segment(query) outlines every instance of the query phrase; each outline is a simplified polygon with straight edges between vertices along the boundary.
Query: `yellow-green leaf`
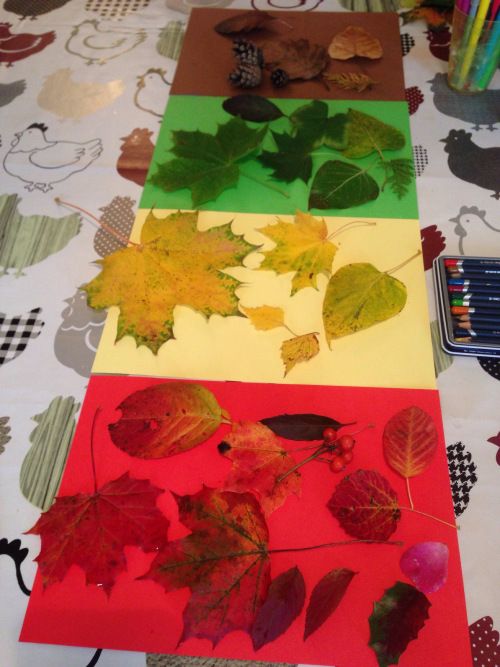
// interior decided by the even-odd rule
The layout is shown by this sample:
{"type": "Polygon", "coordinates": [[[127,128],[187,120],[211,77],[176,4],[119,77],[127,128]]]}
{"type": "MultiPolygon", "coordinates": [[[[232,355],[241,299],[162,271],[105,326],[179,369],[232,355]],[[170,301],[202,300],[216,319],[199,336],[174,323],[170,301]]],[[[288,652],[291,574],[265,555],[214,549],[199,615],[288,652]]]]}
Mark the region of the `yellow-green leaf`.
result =
{"type": "Polygon", "coordinates": [[[405,137],[403,133],[396,128],[381,121],[374,117],[359,111],[350,108],[348,112],[347,139],[347,146],[342,152],[344,156],[351,158],[361,158],[369,155],[374,152],[378,152],[386,150],[398,150],[404,147],[405,143],[405,137]]]}
{"type": "Polygon", "coordinates": [[[281,308],[264,305],[264,306],[252,308],[248,307],[241,307],[242,312],[247,316],[257,330],[264,331],[273,329],[284,325],[284,312],[281,308]]]}
{"type": "Polygon", "coordinates": [[[407,291],[405,286],[402,282],[368,263],[357,263],[344,266],[333,275],[328,284],[323,305],[323,318],[328,345],[334,339],[345,336],[391,318],[400,312],[406,304],[407,291]]]}
{"type": "Polygon", "coordinates": [[[319,352],[319,342],[315,333],[311,333],[298,336],[283,342],[281,348],[281,355],[285,368],[285,376],[298,362],[307,361],[316,356],[319,352]]]}
{"type": "Polygon", "coordinates": [[[139,345],[147,345],[155,354],[162,344],[173,337],[174,309],[176,305],[188,306],[208,317],[215,313],[223,316],[240,315],[235,291],[240,281],[224,273],[224,269],[241,265],[242,260],[254,247],[232,232],[230,223],[204,231],[199,231],[197,225],[198,214],[177,212],[162,219],[150,212],[141,231],[141,245],[124,248],[109,255],[99,262],[102,267],[101,273],[83,288],[87,292],[89,305],[97,309],[118,306],[120,310],[116,340],[131,334],[139,345]]]}
{"type": "Polygon", "coordinates": [[[327,227],[323,219],[318,219],[309,214],[298,211],[295,216],[295,223],[290,223],[279,219],[277,224],[267,226],[260,231],[276,243],[276,247],[270,251],[265,252],[265,258],[260,267],[263,270],[273,270],[280,274],[291,272],[295,272],[292,282],[292,295],[302,288],[309,287],[317,288],[317,276],[321,273],[330,273],[337,246],[329,241],[327,227]]]}

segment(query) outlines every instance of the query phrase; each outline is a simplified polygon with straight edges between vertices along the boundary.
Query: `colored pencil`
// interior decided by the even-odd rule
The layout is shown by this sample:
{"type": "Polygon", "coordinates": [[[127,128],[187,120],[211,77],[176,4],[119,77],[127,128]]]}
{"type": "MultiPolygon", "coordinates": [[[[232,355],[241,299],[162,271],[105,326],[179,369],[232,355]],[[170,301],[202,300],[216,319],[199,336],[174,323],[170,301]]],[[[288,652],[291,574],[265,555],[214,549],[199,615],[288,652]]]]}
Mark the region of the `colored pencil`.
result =
{"type": "Polygon", "coordinates": [[[485,276],[485,278],[481,280],[480,275],[473,278],[467,278],[463,277],[459,278],[447,278],[447,284],[452,286],[471,287],[471,288],[476,287],[480,288],[485,287],[492,287],[498,289],[500,293],[500,276],[498,277],[489,278],[485,276]]]}
{"type": "Polygon", "coordinates": [[[476,294],[486,294],[484,295],[493,294],[500,294],[500,290],[498,286],[481,286],[477,285],[474,287],[470,287],[466,285],[451,285],[447,285],[448,292],[452,295],[457,295],[461,294],[465,295],[471,293],[472,291],[476,294]]]}
{"type": "Polygon", "coordinates": [[[483,324],[494,325],[498,325],[500,328],[500,312],[499,314],[479,315],[470,316],[469,314],[455,316],[455,323],[462,323],[458,326],[467,325],[471,328],[475,328],[483,324]]]}
{"type": "Polygon", "coordinates": [[[500,336],[500,327],[495,327],[495,325],[481,324],[478,325],[473,328],[469,323],[457,323],[455,331],[461,331],[467,335],[477,336],[478,335],[486,335],[490,336],[492,335],[496,335],[500,336]]]}
{"type": "Polygon", "coordinates": [[[484,295],[480,295],[473,293],[469,293],[458,297],[453,297],[451,300],[451,306],[473,306],[482,305],[487,303],[500,305],[500,296],[484,295]]]}
{"type": "MultiPolygon", "coordinates": [[[[500,57],[500,19],[494,21],[494,25],[490,32],[483,56],[482,63],[474,77],[474,87],[480,89],[484,89],[498,66],[500,57]]],[[[498,1],[496,4],[496,11],[498,11],[498,1]]]]}
{"type": "Polygon", "coordinates": [[[446,269],[448,278],[455,278],[476,280],[485,278],[488,280],[492,280],[500,282],[500,269],[466,269],[462,268],[455,270],[450,267],[446,269]]]}
{"type": "Polygon", "coordinates": [[[458,87],[463,87],[465,80],[468,76],[471,65],[476,52],[476,49],[490,4],[490,0],[480,0],[479,7],[476,0],[473,3],[466,26],[466,32],[463,38],[463,44],[466,45],[463,59],[459,70],[458,83],[458,87]],[[471,17],[473,20],[472,26],[469,28],[471,17]]]}
{"type": "Polygon", "coordinates": [[[476,315],[481,314],[485,315],[494,314],[498,314],[500,317],[500,306],[491,306],[487,304],[480,307],[459,306],[457,305],[451,307],[451,313],[454,315],[476,315]]]}
{"type": "Polygon", "coordinates": [[[454,331],[454,339],[461,342],[466,343],[471,342],[475,343],[494,344],[498,345],[500,340],[500,335],[488,335],[486,334],[482,335],[474,334],[474,332],[470,332],[454,331]],[[474,335],[469,335],[472,333],[474,335]]]}
{"type": "Polygon", "coordinates": [[[490,269],[498,269],[500,272],[500,259],[491,258],[479,259],[474,258],[462,259],[454,259],[451,258],[444,260],[445,267],[454,267],[455,271],[468,268],[478,270],[483,268],[490,269]]]}

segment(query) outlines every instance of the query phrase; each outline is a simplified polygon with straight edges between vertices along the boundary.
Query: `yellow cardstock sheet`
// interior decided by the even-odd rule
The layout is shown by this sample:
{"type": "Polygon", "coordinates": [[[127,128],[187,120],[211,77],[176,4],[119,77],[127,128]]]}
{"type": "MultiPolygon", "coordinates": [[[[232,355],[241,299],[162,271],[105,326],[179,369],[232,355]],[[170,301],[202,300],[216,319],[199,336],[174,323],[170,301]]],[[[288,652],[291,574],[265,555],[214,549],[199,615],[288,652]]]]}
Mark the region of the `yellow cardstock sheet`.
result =
{"type": "MultiPolygon", "coordinates": [[[[329,276],[320,274],[317,281],[318,290],[308,286],[291,296],[292,273],[278,275],[274,271],[258,269],[264,257],[261,251],[273,250],[275,243],[258,230],[277,222],[277,215],[207,212],[199,213],[198,228],[202,230],[231,222],[234,234],[243,234],[246,241],[260,247],[245,258],[244,265],[226,271],[242,282],[236,291],[242,308],[254,308],[266,305],[283,309],[286,326],[264,331],[258,331],[247,317],[213,315],[209,319],[187,306],[175,306],[173,338],[163,344],[156,355],[144,345],[138,346],[130,335],[115,343],[119,310],[116,306],[110,308],[93,367],[93,373],[128,374],[214,380],[352,386],[400,387],[422,389],[436,389],[422,255],[418,256],[391,274],[407,287],[407,303],[398,315],[368,328],[332,341],[330,350],[326,340],[322,316],[323,302],[329,276]],[[285,377],[280,345],[295,335],[307,334],[316,331],[320,349],[319,354],[308,361],[298,363],[285,377]]],[[[332,273],[348,263],[371,262],[379,271],[390,271],[414,255],[421,248],[419,220],[324,217],[329,235],[338,248],[332,267],[332,273]],[[340,233],[334,234],[348,223],[352,223],[340,233]]],[[[140,231],[149,211],[139,210],[131,236],[132,241],[140,241],[140,231]]],[[[155,209],[154,216],[162,219],[174,211],[155,209]]],[[[278,218],[292,223],[295,217],[283,215],[278,218]]]]}

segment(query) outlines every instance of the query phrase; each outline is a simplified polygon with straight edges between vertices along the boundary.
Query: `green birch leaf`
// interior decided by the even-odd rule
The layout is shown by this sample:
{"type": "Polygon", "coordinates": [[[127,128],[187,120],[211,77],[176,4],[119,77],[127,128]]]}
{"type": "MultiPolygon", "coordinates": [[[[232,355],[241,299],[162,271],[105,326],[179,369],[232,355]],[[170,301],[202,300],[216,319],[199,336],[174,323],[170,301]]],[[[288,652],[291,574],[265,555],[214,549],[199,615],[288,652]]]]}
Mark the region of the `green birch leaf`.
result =
{"type": "Polygon", "coordinates": [[[339,269],[330,279],[325,295],[323,306],[323,319],[328,345],[333,340],[367,328],[397,315],[405,305],[407,297],[407,291],[405,285],[400,281],[368,263],[358,263],[347,265],[339,269]]]}
{"type": "Polygon", "coordinates": [[[352,164],[338,160],[325,162],[317,172],[313,180],[309,200],[309,208],[328,209],[344,209],[363,204],[377,198],[379,194],[379,187],[375,180],[364,170],[352,164]]]}
{"type": "Polygon", "coordinates": [[[239,118],[233,118],[224,124],[220,124],[215,135],[199,131],[176,131],[172,132],[173,144],[171,151],[177,158],[157,165],[157,171],[150,178],[150,182],[168,192],[188,187],[192,194],[193,206],[197,207],[205,202],[215,199],[225,190],[236,185],[239,177],[239,168],[236,163],[260,146],[268,127],[255,130],[250,128],[239,118]]]}
{"type": "Polygon", "coordinates": [[[386,590],[380,600],[374,603],[374,609],[369,618],[370,634],[369,646],[373,649],[376,655],[379,667],[386,667],[397,664],[401,655],[406,649],[411,640],[417,639],[419,633],[429,616],[428,611],[431,605],[426,596],[411,585],[398,581],[390,588],[386,590]]]}
{"type": "Polygon", "coordinates": [[[392,126],[385,123],[367,114],[350,108],[348,112],[347,139],[347,146],[343,151],[343,155],[350,158],[360,158],[365,157],[376,151],[391,150],[398,150],[404,147],[405,143],[405,138],[402,132],[392,126]]]}
{"type": "Polygon", "coordinates": [[[256,122],[266,122],[278,119],[284,115],[276,105],[266,98],[258,95],[246,94],[240,94],[224,100],[222,105],[225,111],[234,116],[238,116],[244,120],[256,122]]]}
{"type": "Polygon", "coordinates": [[[278,150],[277,152],[263,151],[258,159],[264,166],[273,169],[273,177],[288,183],[298,178],[307,183],[311,175],[312,169],[312,159],[309,154],[312,147],[309,141],[300,135],[293,137],[285,133],[281,134],[272,131],[273,137],[276,143],[278,150]]]}

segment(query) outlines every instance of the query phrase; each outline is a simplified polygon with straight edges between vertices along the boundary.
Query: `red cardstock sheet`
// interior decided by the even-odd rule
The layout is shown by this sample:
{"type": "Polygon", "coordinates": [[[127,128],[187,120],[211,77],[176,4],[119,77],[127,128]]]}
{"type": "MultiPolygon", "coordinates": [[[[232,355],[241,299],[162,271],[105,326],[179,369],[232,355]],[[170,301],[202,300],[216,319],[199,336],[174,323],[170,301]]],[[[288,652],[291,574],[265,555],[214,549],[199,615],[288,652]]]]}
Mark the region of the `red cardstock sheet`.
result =
{"type": "MultiPolygon", "coordinates": [[[[403,551],[417,543],[430,540],[445,543],[450,551],[447,581],[439,591],[425,595],[430,603],[429,616],[415,640],[411,640],[399,660],[400,667],[468,667],[472,664],[456,529],[421,514],[401,509],[401,518],[389,541],[403,541],[403,547],[390,544],[354,544],[303,550],[313,545],[352,540],[326,506],[342,478],[360,469],[378,471],[396,492],[400,509],[410,507],[405,480],[384,461],[382,438],[386,423],[398,412],[415,405],[432,417],[439,435],[439,445],[429,467],[409,481],[415,509],[455,524],[437,391],[417,390],[205,382],[198,383],[211,391],[230,422],[256,421],[278,415],[311,413],[331,417],[341,423],[355,422],[340,429],[339,433],[355,433],[354,458],[343,472],[335,474],[326,463],[313,460],[300,468],[302,486],[300,495],[293,494],[266,518],[270,534],[269,549],[281,551],[270,554],[271,580],[296,566],[303,575],[306,593],[304,607],[285,632],[255,652],[249,635],[242,631],[228,632],[214,648],[208,639],[189,638],[182,642],[183,612],[191,596],[188,587],[166,593],[157,582],[138,578],[147,571],[156,554],[143,552],[139,547],[125,547],[127,570],[119,575],[108,597],[101,586],[85,585],[85,573],[73,564],[62,581],[44,588],[38,572],[20,638],[24,641],[152,652],[354,667],[377,667],[377,657],[369,644],[370,632],[368,620],[377,601],[398,581],[410,584],[398,565],[403,551]],[[311,591],[325,574],[336,568],[348,568],[356,573],[336,611],[304,641],[304,624],[311,591]]],[[[168,380],[139,377],[96,376],[91,379],[58,497],[94,491],[91,450],[92,432],[97,487],[102,486],[128,472],[135,479],[146,480],[165,491],[156,500],[157,507],[169,519],[168,540],[177,540],[190,532],[179,520],[176,498],[201,492],[202,487],[221,488],[231,469],[231,462],[216,449],[231,431],[230,423],[223,423],[209,439],[190,450],[167,458],[147,460],[131,457],[113,444],[107,428],[121,417],[118,405],[131,393],[168,380]]],[[[312,443],[280,438],[281,445],[299,461],[308,457],[312,443]]]]}

